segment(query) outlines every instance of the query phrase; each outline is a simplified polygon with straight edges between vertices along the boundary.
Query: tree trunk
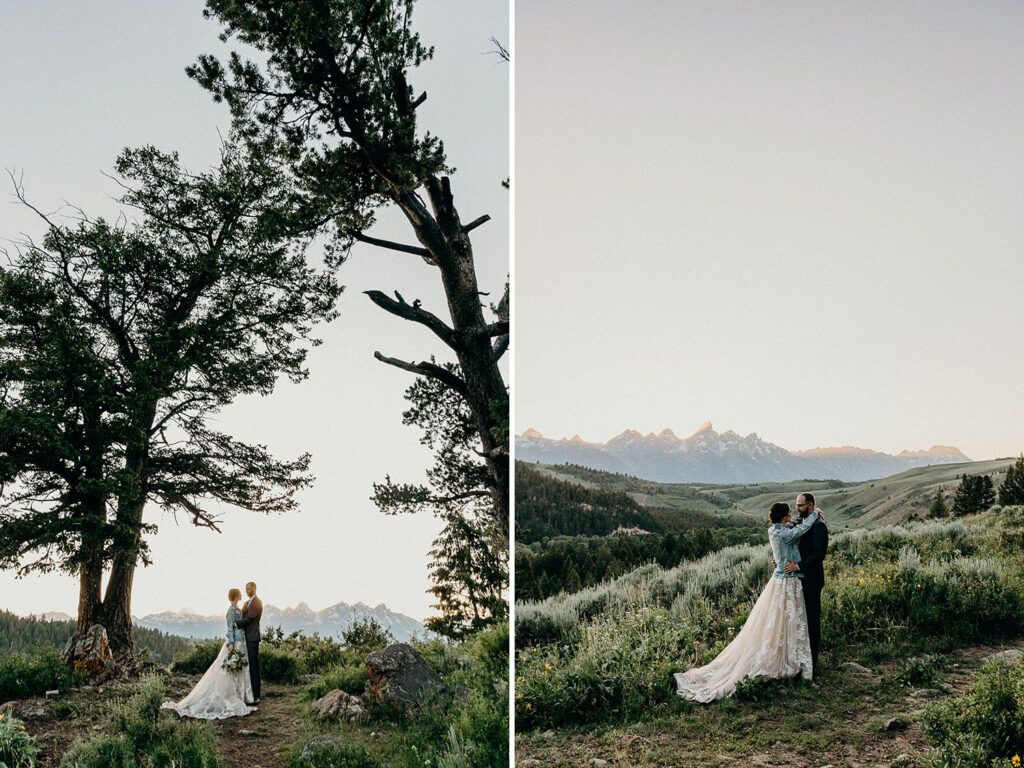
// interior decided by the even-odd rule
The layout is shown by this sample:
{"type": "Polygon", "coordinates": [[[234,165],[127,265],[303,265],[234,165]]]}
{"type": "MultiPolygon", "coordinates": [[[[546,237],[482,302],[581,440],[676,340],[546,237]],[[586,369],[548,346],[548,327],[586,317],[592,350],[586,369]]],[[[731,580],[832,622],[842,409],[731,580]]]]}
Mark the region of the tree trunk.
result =
{"type": "Polygon", "coordinates": [[[90,626],[94,624],[104,624],[104,619],[101,586],[103,567],[101,553],[97,553],[94,548],[85,545],[85,559],[79,569],[79,599],[76,632],[85,634],[90,626]]]}
{"type": "Polygon", "coordinates": [[[149,436],[156,413],[156,401],[142,405],[134,420],[135,439],[128,442],[125,458],[125,475],[128,479],[119,496],[116,518],[121,529],[127,532],[122,541],[116,541],[110,576],[104,597],[103,606],[110,646],[115,660],[124,672],[130,674],[139,669],[132,639],[131,602],[134,575],[142,547],[142,523],[146,497],[146,475],[149,446],[149,436]]]}
{"type": "Polygon", "coordinates": [[[118,552],[114,558],[103,604],[110,647],[115,660],[124,672],[131,673],[137,669],[138,663],[132,639],[131,608],[131,598],[133,581],[137,558],[136,553],[118,552]]]}
{"type": "Polygon", "coordinates": [[[495,436],[497,431],[507,435],[507,420],[502,422],[494,416],[495,412],[508,412],[508,394],[498,366],[491,336],[487,332],[488,325],[484,318],[476,274],[471,241],[455,207],[449,178],[429,178],[426,187],[433,212],[432,217],[416,195],[402,194],[395,197],[421,243],[431,255],[431,260],[440,270],[454,333],[450,344],[458,359],[466,389],[464,396],[474,417],[480,436],[482,450],[490,477],[494,516],[506,546],[509,538],[510,461],[507,440],[495,436]]]}
{"type": "MultiPolygon", "coordinates": [[[[460,342],[455,350],[467,389],[467,400],[476,422],[486,463],[493,482],[491,490],[496,520],[506,544],[509,536],[509,499],[510,477],[508,448],[494,435],[498,428],[505,429],[506,425],[498,422],[494,415],[495,408],[508,411],[508,394],[494,355],[491,338],[483,331],[487,326],[483,314],[470,241],[461,224],[457,223],[457,235],[450,244],[452,252],[449,258],[438,261],[456,335],[460,342]]],[[[451,206],[451,215],[457,220],[457,214],[451,206]]]]}

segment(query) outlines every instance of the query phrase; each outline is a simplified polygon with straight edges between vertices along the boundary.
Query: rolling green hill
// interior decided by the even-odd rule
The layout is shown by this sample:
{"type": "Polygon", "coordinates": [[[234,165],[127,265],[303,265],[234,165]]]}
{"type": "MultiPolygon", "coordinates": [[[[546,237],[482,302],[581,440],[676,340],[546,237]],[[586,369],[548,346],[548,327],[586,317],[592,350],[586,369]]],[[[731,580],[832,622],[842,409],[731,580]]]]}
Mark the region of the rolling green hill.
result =
{"type": "Polygon", "coordinates": [[[784,483],[768,483],[737,485],[688,484],[664,484],[620,474],[602,472],[572,465],[529,465],[532,470],[546,476],[591,488],[625,493],[641,506],[697,511],[736,519],[737,513],[757,521],[763,520],[772,502],[783,501],[792,504],[799,492],[812,491],[832,526],[867,527],[900,523],[910,519],[925,517],[936,492],[941,490],[950,500],[962,474],[990,474],[997,488],[1013,457],[986,461],[940,465],[918,468],[878,480],[852,483],[833,480],[801,480],[784,483]]]}

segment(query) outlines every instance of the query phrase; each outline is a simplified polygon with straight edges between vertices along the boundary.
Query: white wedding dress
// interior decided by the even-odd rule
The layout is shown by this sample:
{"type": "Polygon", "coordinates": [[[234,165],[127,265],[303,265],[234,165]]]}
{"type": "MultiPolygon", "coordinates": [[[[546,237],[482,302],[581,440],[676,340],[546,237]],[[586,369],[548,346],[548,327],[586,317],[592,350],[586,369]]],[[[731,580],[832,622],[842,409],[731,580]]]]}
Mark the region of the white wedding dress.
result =
{"type": "Polygon", "coordinates": [[[753,678],[783,678],[801,675],[804,680],[811,680],[813,670],[806,610],[803,589],[799,578],[783,575],[783,565],[796,557],[796,541],[817,519],[788,529],[775,525],[768,531],[777,567],[765,586],[740,631],[728,646],[711,662],[705,666],[674,674],[678,695],[689,700],[705,703],[730,696],[735,692],[736,684],[746,676],[753,678]]]}
{"type": "MultiPolygon", "coordinates": [[[[222,664],[228,653],[230,642],[225,641],[216,658],[190,693],[179,702],[164,702],[160,707],[176,711],[180,716],[202,719],[221,719],[247,715],[257,710],[257,706],[246,703],[254,700],[248,665],[239,670],[222,669],[222,664]]],[[[236,606],[230,606],[226,617],[229,639],[247,660],[247,652],[241,631],[234,627],[234,620],[241,615],[236,606]]]]}

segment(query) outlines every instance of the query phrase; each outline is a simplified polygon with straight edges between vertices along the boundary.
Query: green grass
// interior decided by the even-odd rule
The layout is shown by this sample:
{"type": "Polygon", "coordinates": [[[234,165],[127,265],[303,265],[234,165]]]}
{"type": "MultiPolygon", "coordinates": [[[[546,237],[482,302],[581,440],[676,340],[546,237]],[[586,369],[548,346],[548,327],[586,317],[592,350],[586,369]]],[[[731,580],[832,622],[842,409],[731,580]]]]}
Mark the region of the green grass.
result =
{"type": "MultiPolygon", "coordinates": [[[[597,588],[521,607],[517,610],[516,727],[530,729],[600,721],[625,722],[680,708],[670,674],[707,662],[735,635],[770,572],[767,546],[729,548],[671,570],[648,566],[597,588]]],[[[870,663],[922,654],[945,652],[966,644],[1024,635],[1024,554],[1003,544],[1024,530],[1024,507],[992,511],[965,521],[939,521],[842,533],[832,536],[823,599],[822,645],[829,659],[861,658],[870,663]]]]}

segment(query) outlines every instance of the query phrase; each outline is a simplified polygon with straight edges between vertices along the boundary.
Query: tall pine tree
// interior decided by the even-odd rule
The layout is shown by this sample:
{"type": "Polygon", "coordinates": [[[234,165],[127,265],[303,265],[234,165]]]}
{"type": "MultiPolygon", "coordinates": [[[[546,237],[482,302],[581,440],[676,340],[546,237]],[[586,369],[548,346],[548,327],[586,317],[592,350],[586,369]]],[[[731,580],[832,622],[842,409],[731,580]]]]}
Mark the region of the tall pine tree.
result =
{"type": "Polygon", "coordinates": [[[330,273],[308,268],[302,243],[294,238],[288,216],[293,195],[276,166],[238,146],[226,146],[218,169],[195,175],[181,168],[177,158],[150,148],[124,151],[116,166],[127,190],[121,202],[142,214],[138,222],[81,219],[73,227],[44,218],[50,227],[41,245],[28,243],[0,281],[0,394],[0,481],[9,485],[0,505],[0,566],[29,571],[59,569],[80,575],[78,629],[97,622],[106,628],[115,657],[127,671],[137,666],[131,636],[131,601],[135,568],[150,561],[146,536],[156,531],[144,514],[153,503],[201,527],[218,530],[219,504],[265,513],[293,510],[295,491],[309,484],[307,455],[288,462],[275,459],[263,447],[243,444],[213,428],[217,412],[242,394],[268,394],[282,376],[302,381],[313,324],[333,318],[339,287],[330,273]],[[101,592],[103,569],[109,569],[105,591],[101,592]]]}
{"type": "Polygon", "coordinates": [[[1024,454],[1021,454],[1015,463],[1009,466],[1005,477],[999,488],[999,504],[1004,505],[1024,505],[1024,454]]]}

